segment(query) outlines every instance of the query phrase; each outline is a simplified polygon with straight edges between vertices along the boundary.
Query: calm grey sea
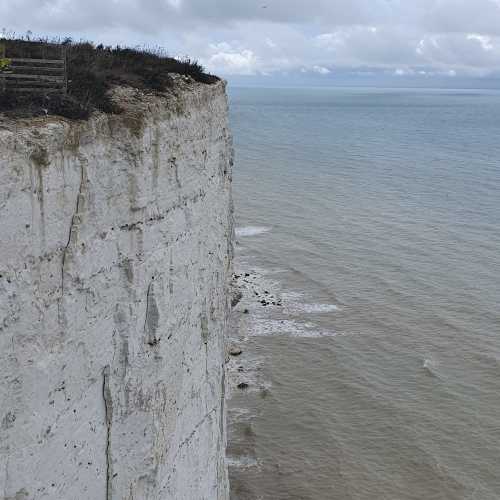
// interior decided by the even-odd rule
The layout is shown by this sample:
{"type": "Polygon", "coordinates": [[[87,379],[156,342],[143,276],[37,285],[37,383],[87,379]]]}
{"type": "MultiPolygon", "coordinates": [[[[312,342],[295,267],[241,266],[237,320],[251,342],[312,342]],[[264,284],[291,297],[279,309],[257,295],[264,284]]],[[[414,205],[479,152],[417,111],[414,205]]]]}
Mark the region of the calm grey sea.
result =
{"type": "Polygon", "coordinates": [[[234,194],[237,224],[237,270],[246,297],[238,307],[231,341],[242,347],[242,355],[231,360],[229,456],[233,499],[298,500],[388,500],[457,499],[498,500],[500,496],[500,91],[476,91],[349,89],[231,89],[231,122],[235,138],[234,194]],[[236,388],[237,383],[248,384],[248,388],[236,388]]]}

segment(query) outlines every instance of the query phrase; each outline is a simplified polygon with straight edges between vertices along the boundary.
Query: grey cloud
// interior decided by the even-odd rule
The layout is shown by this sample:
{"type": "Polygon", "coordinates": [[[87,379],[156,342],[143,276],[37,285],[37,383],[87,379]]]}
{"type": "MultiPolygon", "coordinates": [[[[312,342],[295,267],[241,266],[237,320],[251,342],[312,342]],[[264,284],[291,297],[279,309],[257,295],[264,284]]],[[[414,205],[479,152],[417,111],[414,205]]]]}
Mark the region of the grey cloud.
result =
{"type": "Polygon", "coordinates": [[[345,68],[390,71],[396,74],[468,73],[485,75],[500,70],[500,0],[84,0],[2,0],[0,7],[1,27],[21,32],[31,29],[34,33],[69,35],[88,38],[107,43],[163,45],[173,54],[188,54],[201,60],[212,71],[224,74],[264,75],[283,72],[311,72],[324,79],[345,68]]]}
{"type": "Polygon", "coordinates": [[[422,21],[423,27],[433,32],[446,33],[478,32],[476,33],[500,35],[500,1],[496,0],[442,0],[432,2],[432,5],[427,9],[422,17],[422,21]]]}
{"type": "Polygon", "coordinates": [[[247,0],[185,0],[182,7],[188,15],[204,19],[221,20],[259,20],[269,22],[292,23],[303,24],[311,22],[319,23],[356,24],[371,22],[381,18],[387,4],[387,0],[247,0]]]}
{"type": "Polygon", "coordinates": [[[96,30],[102,28],[125,27],[131,31],[144,32],[159,32],[167,26],[176,24],[179,14],[173,4],[163,0],[22,0],[4,0],[0,8],[0,15],[7,28],[11,28],[19,30],[29,29],[35,32],[74,31],[96,30]]]}

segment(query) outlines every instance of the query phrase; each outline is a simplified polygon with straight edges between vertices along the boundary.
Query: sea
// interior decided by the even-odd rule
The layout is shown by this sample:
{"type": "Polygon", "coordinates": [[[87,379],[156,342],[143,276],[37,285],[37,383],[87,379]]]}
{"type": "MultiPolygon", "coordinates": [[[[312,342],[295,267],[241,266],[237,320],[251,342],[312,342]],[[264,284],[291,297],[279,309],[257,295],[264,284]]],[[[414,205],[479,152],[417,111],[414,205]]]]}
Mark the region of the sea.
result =
{"type": "Polygon", "coordinates": [[[244,295],[234,311],[228,344],[234,350],[229,362],[228,413],[228,454],[232,500],[500,500],[500,90],[375,89],[365,88],[230,88],[230,117],[235,149],[233,180],[236,227],[235,283],[244,295]]]}

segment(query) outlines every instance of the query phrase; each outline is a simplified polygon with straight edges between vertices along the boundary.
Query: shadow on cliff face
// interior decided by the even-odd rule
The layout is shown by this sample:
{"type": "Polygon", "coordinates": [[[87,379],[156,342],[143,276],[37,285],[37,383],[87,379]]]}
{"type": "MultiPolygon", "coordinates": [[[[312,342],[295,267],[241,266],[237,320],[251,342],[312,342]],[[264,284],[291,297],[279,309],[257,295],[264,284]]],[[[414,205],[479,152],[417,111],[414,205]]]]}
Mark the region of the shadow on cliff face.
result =
{"type": "MultiPolygon", "coordinates": [[[[51,59],[51,53],[63,54],[66,61],[66,92],[57,93],[41,92],[24,93],[0,91],[0,112],[18,116],[41,116],[49,114],[58,115],[72,119],[87,119],[94,110],[109,113],[119,113],[121,108],[111,99],[109,91],[112,87],[118,85],[127,86],[152,92],[164,92],[175,85],[171,74],[180,74],[197,82],[212,84],[220,81],[217,77],[206,73],[198,62],[188,59],[180,60],[169,57],[162,48],[150,49],[103,46],[85,42],[74,43],[69,39],[52,44],[47,40],[30,41],[20,39],[0,40],[4,49],[7,61],[18,58],[34,60],[51,59]]],[[[36,73],[41,67],[37,68],[35,64],[31,71],[36,73]]],[[[9,69],[5,64],[4,71],[9,69]]]]}

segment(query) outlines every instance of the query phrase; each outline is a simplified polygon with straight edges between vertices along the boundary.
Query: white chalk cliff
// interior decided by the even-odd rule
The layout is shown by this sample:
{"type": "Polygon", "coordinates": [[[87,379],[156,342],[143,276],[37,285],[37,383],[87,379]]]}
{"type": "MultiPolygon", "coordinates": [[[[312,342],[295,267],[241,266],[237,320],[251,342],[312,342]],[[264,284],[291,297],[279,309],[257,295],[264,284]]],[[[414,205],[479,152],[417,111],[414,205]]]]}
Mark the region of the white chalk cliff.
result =
{"type": "Polygon", "coordinates": [[[180,80],[168,97],[151,96],[132,89],[116,89],[115,96],[126,111],[119,115],[94,114],[88,121],[75,122],[55,117],[0,120],[0,500],[105,500],[224,500],[229,497],[225,462],[224,337],[230,307],[229,286],[232,262],[232,236],[231,183],[232,149],[227,120],[227,104],[224,82],[208,85],[180,80]]]}

